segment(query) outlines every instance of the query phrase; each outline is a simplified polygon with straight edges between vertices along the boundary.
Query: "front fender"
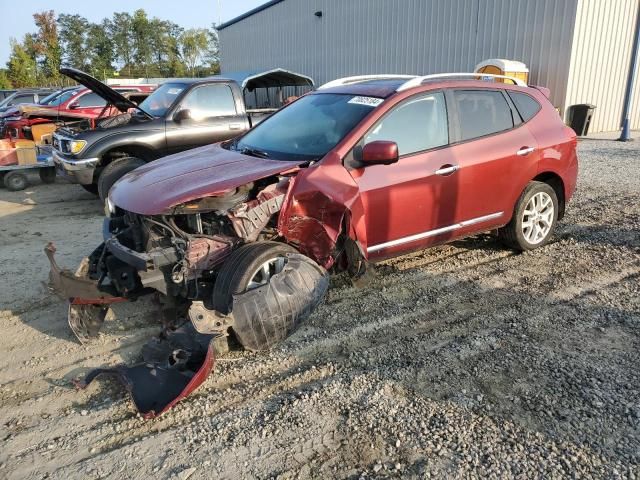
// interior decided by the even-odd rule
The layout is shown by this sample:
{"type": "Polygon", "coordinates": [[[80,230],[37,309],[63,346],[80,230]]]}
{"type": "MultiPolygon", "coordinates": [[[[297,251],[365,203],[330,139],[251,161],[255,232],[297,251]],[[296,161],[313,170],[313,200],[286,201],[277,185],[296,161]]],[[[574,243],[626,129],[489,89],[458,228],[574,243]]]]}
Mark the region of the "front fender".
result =
{"type": "Polygon", "coordinates": [[[366,252],[367,242],[363,207],[358,186],[341,163],[335,159],[325,158],[323,162],[301,172],[292,179],[279,216],[278,225],[279,233],[289,242],[296,245],[300,251],[328,270],[336,260],[336,243],[344,225],[348,226],[346,234],[361,245],[361,251],[366,252]]]}

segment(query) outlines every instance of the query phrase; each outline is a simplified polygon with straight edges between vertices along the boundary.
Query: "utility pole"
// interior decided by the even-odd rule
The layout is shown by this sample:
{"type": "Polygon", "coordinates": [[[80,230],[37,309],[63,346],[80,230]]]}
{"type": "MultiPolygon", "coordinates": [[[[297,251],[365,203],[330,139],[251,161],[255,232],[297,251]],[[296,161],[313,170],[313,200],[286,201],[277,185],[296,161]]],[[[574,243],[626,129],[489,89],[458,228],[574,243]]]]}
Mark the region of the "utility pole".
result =
{"type": "Polygon", "coordinates": [[[635,33],[632,50],[630,67],[629,68],[627,84],[623,108],[622,123],[622,130],[618,141],[630,141],[630,125],[631,109],[634,87],[637,75],[638,65],[638,59],[640,44],[640,2],[639,0],[636,20],[635,33]]]}

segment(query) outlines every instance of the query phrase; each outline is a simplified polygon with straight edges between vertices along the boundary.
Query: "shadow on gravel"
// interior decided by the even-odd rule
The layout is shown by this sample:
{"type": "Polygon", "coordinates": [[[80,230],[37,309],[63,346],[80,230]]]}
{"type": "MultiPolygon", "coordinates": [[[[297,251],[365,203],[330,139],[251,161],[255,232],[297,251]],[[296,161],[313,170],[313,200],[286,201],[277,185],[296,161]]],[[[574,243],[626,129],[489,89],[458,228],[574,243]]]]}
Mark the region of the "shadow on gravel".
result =
{"type": "MultiPolygon", "coordinates": [[[[606,456],[624,462],[640,464],[640,375],[638,368],[640,361],[640,308],[637,300],[620,307],[605,304],[605,299],[637,288],[638,275],[631,275],[607,285],[604,297],[599,297],[600,290],[584,292],[567,300],[555,299],[550,293],[517,283],[505,288],[483,288],[479,282],[454,279],[454,274],[428,275],[420,268],[406,270],[385,289],[367,288],[357,291],[349,308],[360,324],[351,330],[341,328],[338,318],[331,322],[325,339],[318,339],[320,348],[297,352],[308,363],[339,361],[345,375],[353,377],[371,372],[429,399],[450,402],[479,414],[509,420],[527,430],[542,432],[554,439],[586,446],[606,456]],[[357,307],[366,305],[367,309],[356,313],[357,307]]],[[[456,243],[472,249],[485,242],[481,238],[456,243]]],[[[331,318],[328,305],[315,318],[331,318]]],[[[325,328],[322,319],[313,323],[319,328],[325,328]]]]}

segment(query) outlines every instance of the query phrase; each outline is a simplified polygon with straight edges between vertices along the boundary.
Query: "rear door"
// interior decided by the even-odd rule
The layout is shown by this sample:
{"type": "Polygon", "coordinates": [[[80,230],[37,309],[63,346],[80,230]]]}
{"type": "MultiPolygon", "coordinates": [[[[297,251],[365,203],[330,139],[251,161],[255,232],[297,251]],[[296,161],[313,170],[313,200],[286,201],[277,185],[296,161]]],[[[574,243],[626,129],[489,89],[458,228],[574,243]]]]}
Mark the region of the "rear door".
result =
{"type": "Polygon", "coordinates": [[[248,118],[244,111],[238,111],[237,102],[229,85],[222,83],[212,83],[194,86],[180,102],[179,106],[174,110],[173,117],[181,110],[189,110],[191,118],[179,121],[167,118],[166,129],[168,154],[229,139],[248,129],[248,118]]]}
{"type": "Polygon", "coordinates": [[[451,148],[457,169],[453,175],[457,176],[458,194],[454,221],[461,226],[456,230],[456,237],[506,224],[511,217],[515,200],[524,189],[529,180],[535,176],[539,157],[537,142],[519,116],[511,100],[502,90],[480,89],[454,89],[449,92],[455,116],[455,143],[451,148]]]}

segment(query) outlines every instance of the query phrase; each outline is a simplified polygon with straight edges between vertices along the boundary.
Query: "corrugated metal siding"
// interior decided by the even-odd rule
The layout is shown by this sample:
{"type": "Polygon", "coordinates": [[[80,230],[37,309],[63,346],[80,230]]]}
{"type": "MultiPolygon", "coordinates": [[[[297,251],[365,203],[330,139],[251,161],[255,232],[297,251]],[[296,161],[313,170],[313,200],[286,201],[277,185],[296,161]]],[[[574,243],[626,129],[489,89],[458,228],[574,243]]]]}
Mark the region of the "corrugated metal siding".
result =
{"type": "MultiPolygon", "coordinates": [[[[590,132],[612,131],[620,128],[623,104],[631,55],[632,44],[639,0],[580,0],[577,11],[566,103],[567,107],[574,104],[589,103],[597,106],[590,127],[590,132]]],[[[636,78],[635,91],[631,113],[631,128],[640,129],[640,75],[636,78]]]]}
{"type": "Polygon", "coordinates": [[[222,72],[279,66],[310,75],[320,84],[342,76],[372,73],[399,73],[422,74],[441,72],[471,71],[479,61],[489,58],[506,58],[524,61],[531,69],[530,82],[550,87],[554,105],[561,106],[565,99],[577,0],[287,0],[221,30],[222,72]],[[313,15],[318,10],[323,11],[322,19],[313,15]]]}

